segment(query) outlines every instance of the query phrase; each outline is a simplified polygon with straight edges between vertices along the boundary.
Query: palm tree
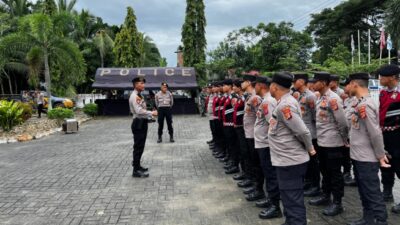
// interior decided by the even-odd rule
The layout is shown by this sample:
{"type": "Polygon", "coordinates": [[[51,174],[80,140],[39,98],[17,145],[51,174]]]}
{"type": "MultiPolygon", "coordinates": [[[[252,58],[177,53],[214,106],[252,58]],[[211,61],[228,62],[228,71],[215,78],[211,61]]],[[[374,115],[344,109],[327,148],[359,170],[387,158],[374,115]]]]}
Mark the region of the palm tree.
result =
{"type": "Polygon", "coordinates": [[[107,53],[107,51],[111,51],[111,53],[114,46],[114,42],[104,29],[97,31],[95,38],[93,39],[94,43],[98,49],[100,54],[101,62],[101,66],[103,69],[104,65],[104,58],[107,53]]]}
{"type": "MultiPolygon", "coordinates": [[[[0,40],[0,53],[9,54],[17,49],[23,48],[28,49],[25,55],[28,62],[24,62],[29,64],[29,68],[32,72],[32,74],[39,73],[43,70],[46,84],[47,95],[51,97],[51,70],[53,66],[62,73],[63,81],[68,85],[66,81],[72,78],[76,81],[82,80],[84,75],[86,72],[86,66],[82,54],[79,50],[78,46],[70,40],[54,32],[55,28],[53,22],[49,16],[44,14],[34,14],[21,18],[21,22],[20,31],[9,35],[0,40]]],[[[8,62],[4,62],[7,58],[3,57],[3,63],[0,62],[0,67],[8,62]]],[[[52,109],[51,101],[49,101],[49,109],[52,109]]]]}
{"type": "Polygon", "coordinates": [[[391,35],[394,41],[394,47],[399,49],[400,45],[400,0],[391,0],[393,1],[388,1],[386,9],[386,14],[387,14],[385,18],[386,22],[385,23],[387,26],[387,30],[391,35]]]}
{"type": "Polygon", "coordinates": [[[67,12],[70,13],[74,12],[74,8],[77,2],[77,0],[72,0],[68,2],[68,0],[59,0],[57,1],[58,11],[59,13],[63,12],[67,12]]]}
{"type": "Polygon", "coordinates": [[[3,4],[7,6],[8,10],[12,17],[18,17],[22,16],[27,15],[30,11],[29,7],[31,3],[27,0],[0,0],[4,3],[3,4]]]}

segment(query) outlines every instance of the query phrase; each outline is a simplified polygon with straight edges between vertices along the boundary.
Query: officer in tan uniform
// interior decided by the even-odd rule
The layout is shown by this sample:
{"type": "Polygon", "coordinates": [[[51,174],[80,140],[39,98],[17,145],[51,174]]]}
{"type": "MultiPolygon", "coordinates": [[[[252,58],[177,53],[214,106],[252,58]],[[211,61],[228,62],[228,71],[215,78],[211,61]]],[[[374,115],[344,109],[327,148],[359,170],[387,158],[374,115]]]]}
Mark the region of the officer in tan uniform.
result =
{"type": "Polygon", "coordinates": [[[164,123],[164,119],[166,119],[168,129],[170,137],[170,141],[171,143],[175,142],[173,136],[172,116],[172,112],[171,110],[174,103],[173,95],[172,94],[168,89],[168,84],[164,82],[161,85],[161,91],[156,94],[155,97],[155,104],[157,108],[159,113],[158,116],[158,125],[159,123],[158,132],[158,139],[157,143],[161,143],[162,142],[162,138],[164,123]]]}
{"type": "MultiPolygon", "coordinates": [[[[307,86],[309,78],[307,73],[299,73],[294,75],[293,87],[299,94],[298,99],[297,99],[300,105],[303,120],[309,130],[310,130],[313,141],[314,148],[317,150],[318,146],[317,146],[316,123],[315,116],[315,112],[316,96],[313,92],[309,90],[307,86]]],[[[304,195],[307,197],[314,197],[320,194],[320,172],[318,160],[316,155],[310,158],[307,170],[305,184],[305,191],[304,195]]]]}
{"type": "Polygon", "coordinates": [[[374,101],[369,94],[368,86],[369,74],[365,73],[356,73],[349,76],[350,82],[350,89],[351,95],[356,96],[357,102],[352,113],[350,135],[350,149],[351,159],[353,160],[355,175],[358,185],[358,189],[363,208],[363,217],[356,221],[348,223],[350,225],[361,225],[372,224],[387,225],[387,211],[380,188],[380,182],[378,174],[380,167],[389,167],[387,158],[385,154],[382,132],[379,125],[379,108],[377,102],[374,101]]]}
{"type": "Polygon", "coordinates": [[[341,78],[337,75],[331,75],[331,79],[329,85],[330,89],[339,96],[341,96],[344,92],[344,90],[343,89],[339,87],[340,79],[341,78]]]}
{"type": "Polygon", "coordinates": [[[343,212],[342,202],[342,198],[344,195],[344,184],[343,175],[341,168],[345,153],[345,146],[348,146],[348,129],[347,122],[343,108],[342,99],[329,88],[330,74],[323,72],[319,72],[314,75],[316,82],[314,85],[315,90],[319,92],[320,96],[316,105],[316,125],[317,129],[318,151],[320,169],[323,177],[322,186],[323,195],[309,201],[309,204],[318,206],[323,205],[330,205],[322,211],[325,216],[334,216],[343,212]],[[331,195],[333,195],[333,204],[331,201],[331,195]]]}
{"type": "Polygon", "coordinates": [[[286,218],[285,224],[296,225],[306,225],[307,223],[303,192],[304,180],[309,159],[309,154],[316,155],[312,142],[312,137],[310,132],[301,117],[301,111],[300,106],[295,98],[290,95],[290,90],[293,80],[293,75],[286,72],[281,72],[274,75],[270,89],[271,94],[277,101],[277,105],[272,114],[269,124],[268,138],[271,155],[272,165],[276,167],[281,199],[284,209],[284,214],[286,218]]]}
{"type": "Polygon", "coordinates": [[[141,158],[143,154],[144,149],[147,136],[148,124],[148,120],[154,116],[158,115],[157,111],[147,111],[146,107],[146,103],[143,96],[141,94],[142,91],[144,91],[145,85],[146,80],[142,77],[137,77],[132,80],[134,90],[131,95],[129,101],[130,110],[133,115],[133,121],[131,125],[131,129],[133,134],[134,143],[133,148],[133,163],[132,161],[133,168],[133,172],[132,176],[137,177],[144,178],[149,176],[148,169],[141,166],[141,158]]]}

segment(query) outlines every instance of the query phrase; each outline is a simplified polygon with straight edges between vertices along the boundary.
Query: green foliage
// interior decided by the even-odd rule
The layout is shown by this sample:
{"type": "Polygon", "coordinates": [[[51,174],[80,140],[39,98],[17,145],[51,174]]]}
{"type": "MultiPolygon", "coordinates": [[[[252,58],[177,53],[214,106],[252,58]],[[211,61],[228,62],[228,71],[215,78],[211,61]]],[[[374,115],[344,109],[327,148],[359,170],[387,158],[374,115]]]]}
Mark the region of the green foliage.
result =
{"type": "Polygon", "coordinates": [[[348,77],[349,74],[359,72],[367,72],[371,74],[373,74],[379,69],[380,65],[379,60],[371,60],[371,64],[370,65],[366,64],[361,64],[360,66],[357,62],[353,65],[349,64],[346,64],[341,61],[332,61],[331,60],[329,64],[324,64],[324,66],[317,64],[311,64],[310,69],[310,71],[324,71],[339,75],[343,78],[348,77]]]}
{"type": "Polygon", "coordinates": [[[83,109],[83,112],[88,115],[92,117],[94,117],[98,115],[98,108],[97,104],[93,103],[89,104],[86,104],[83,109]]]}
{"type": "Polygon", "coordinates": [[[109,50],[110,50],[114,47],[114,43],[110,36],[107,34],[106,30],[103,29],[96,32],[96,35],[94,39],[94,43],[98,49],[99,53],[100,53],[101,63],[101,67],[104,68],[104,58],[109,50]]]}
{"type": "Polygon", "coordinates": [[[59,107],[60,108],[55,108],[48,111],[47,115],[49,119],[55,119],[60,121],[65,119],[72,118],[74,117],[74,113],[72,109],[63,108],[59,107]]]}
{"type": "Polygon", "coordinates": [[[393,45],[397,50],[400,46],[400,0],[390,0],[392,1],[387,1],[386,10],[385,23],[387,26],[387,30],[391,35],[393,41],[393,45]]]}
{"type": "Polygon", "coordinates": [[[143,39],[136,26],[136,17],[133,8],[129,7],[127,9],[127,15],[124,23],[120,32],[116,35],[114,48],[113,51],[115,55],[115,65],[123,67],[137,67],[140,65],[141,53],[143,46],[143,39]]]}
{"type": "Polygon", "coordinates": [[[22,117],[23,121],[25,121],[31,118],[33,113],[33,108],[31,104],[29,103],[25,103],[19,102],[17,106],[23,110],[22,113],[22,117]]]}
{"type": "Polygon", "coordinates": [[[23,111],[24,111],[20,106],[19,104],[13,101],[6,101],[2,100],[4,101],[0,101],[0,126],[5,132],[10,131],[13,127],[22,123],[23,121],[23,111]]]}
{"type": "Polygon", "coordinates": [[[182,38],[183,48],[184,62],[184,66],[191,67],[195,66],[197,75],[197,79],[199,83],[203,83],[207,81],[205,66],[198,66],[205,64],[206,60],[206,49],[207,43],[205,35],[206,20],[204,12],[205,6],[203,0],[186,0],[187,4],[186,11],[185,21],[182,27],[182,38]]]}

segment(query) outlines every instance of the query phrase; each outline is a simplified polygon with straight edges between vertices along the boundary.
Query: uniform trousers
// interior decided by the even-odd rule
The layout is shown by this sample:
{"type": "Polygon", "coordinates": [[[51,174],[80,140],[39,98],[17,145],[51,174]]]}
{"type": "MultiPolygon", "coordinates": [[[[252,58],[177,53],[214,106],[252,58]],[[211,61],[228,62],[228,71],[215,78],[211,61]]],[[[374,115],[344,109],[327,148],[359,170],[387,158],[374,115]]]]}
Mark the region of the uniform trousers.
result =
{"type": "MultiPolygon", "coordinates": [[[[319,188],[320,186],[320,180],[321,180],[320,176],[320,172],[318,156],[316,155],[312,156],[310,156],[310,160],[308,163],[305,181],[307,186],[308,183],[309,185],[309,187],[315,187],[319,188]]],[[[315,150],[318,151],[318,147],[317,140],[313,138],[312,142],[315,150]]]]}
{"type": "Polygon", "coordinates": [[[380,188],[380,184],[378,175],[380,164],[379,166],[379,162],[364,162],[353,160],[355,178],[358,184],[358,190],[360,195],[360,199],[363,207],[363,217],[367,218],[372,215],[376,219],[383,222],[387,220],[387,213],[386,208],[380,188]]]}
{"type": "Polygon", "coordinates": [[[215,120],[216,138],[217,138],[216,142],[218,149],[219,152],[224,154],[228,153],[226,151],[226,144],[224,134],[222,121],[218,119],[215,120]]]}
{"type": "Polygon", "coordinates": [[[392,159],[389,159],[389,164],[392,166],[389,168],[381,168],[382,177],[382,181],[381,181],[384,187],[384,191],[386,189],[392,189],[394,185],[395,179],[395,174],[400,180],[400,145],[398,139],[400,136],[400,129],[398,129],[394,131],[389,131],[383,132],[384,143],[385,145],[385,149],[392,157],[392,159]]]}
{"type": "Polygon", "coordinates": [[[171,107],[159,107],[158,110],[158,125],[159,123],[158,130],[158,135],[162,137],[164,125],[164,119],[166,119],[168,130],[170,135],[173,135],[172,116],[171,107]]]}
{"type": "Polygon", "coordinates": [[[236,137],[238,141],[239,145],[239,160],[242,171],[244,174],[248,175],[248,169],[249,165],[247,151],[248,153],[247,146],[247,140],[246,140],[244,131],[243,126],[233,128],[235,129],[236,137]]]}
{"type": "Polygon", "coordinates": [[[236,136],[235,130],[233,126],[224,126],[224,133],[228,151],[229,158],[231,161],[233,166],[239,166],[239,144],[237,139],[236,136]]]}
{"type": "Polygon", "coordinates": [[[297,165],[289,166],[276,166],[277,175],[282,202],[284,209],[284,214],[286,218],[285,224],[290,225],[307,225],[306,212],[306,208],[304,204],[304,193],[303,189],[304,183],[304,179],[307,168],[307,163],[297,165]]]}
{"type": "Polygon", "coordinates": [[[216,139],[216,133],[215,124],[215,120],[209,120],[210,128],[212,136],[212,141],[214,141],[215,143],[216,139]]]}
{"type": "Polygon", "coordinates": [[[135,171],[139,169],[140,169],[141,163],[141,158],[143,154],[145,146],[147,136],[148,124],[148,120],[146,119],[141,119],[135,118],[137,119],[134,119],[131,125],[131,128],[133,136],[134,143],[133,148],[133,158],[132,167],[133,165],[135,171]]]}
{"type": "Polygon", "coordinates": [[[345,147],[344,150],[343,168],[343,172],[344,174],[349,173],[351,172],[352,162],[350,156],[350,149],[349,147],[345,147]]]}
{"type": "Polygon", "coordinates": [[[270,149],[268,148],[258,148],[260,149],[256,149],[259,155],[260,162],[265,181],[266,190],[268,194],[268,198],[270,199],[273,204],[279,206],[280,197],[279,186],[278,182],[276,169],[272,164],[271,160],[270,149]]]}
{"type": "Polygon", "coordinates": [[[323,147],[319,146],[318,151],[318,155],[320,163],[320,168],[322,175],[322,189],[323,193],[330,197],[331,193],[333,195],[334,201],[341,202],[341,200],[344,195],[344,183],[343,174],[341,168],[344,156],[344,147],[323,147]]]}
{"type": "MultiPolygon", "coordinates": [[[[255,158],[254,154],[256,154],[258,155],[256,151],[255,150],[254,138],[246,138],[247,148],[246,147],[247,152],[246,153],[248,160],[248,175],[250,179],[256,181],[256,176],[254,168],[255,158]]],[[[259,164],[259,159],[258,162],[259,164]]],[[[261,186],[262,188],[262,183],[261,186]]]]}

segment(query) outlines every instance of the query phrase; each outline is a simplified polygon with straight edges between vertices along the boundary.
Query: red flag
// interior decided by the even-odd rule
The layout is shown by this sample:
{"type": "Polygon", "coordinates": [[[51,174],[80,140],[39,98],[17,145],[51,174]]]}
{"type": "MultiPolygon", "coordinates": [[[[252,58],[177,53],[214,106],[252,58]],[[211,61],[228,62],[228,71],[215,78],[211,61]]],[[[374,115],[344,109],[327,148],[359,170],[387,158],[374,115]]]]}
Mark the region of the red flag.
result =
{"type": "Polygon", "coordinates": [[[380,44],[380,49],[382,50],[384,49],[386,44],[385,31],[383,27],[381,29],[380,44]]]}

